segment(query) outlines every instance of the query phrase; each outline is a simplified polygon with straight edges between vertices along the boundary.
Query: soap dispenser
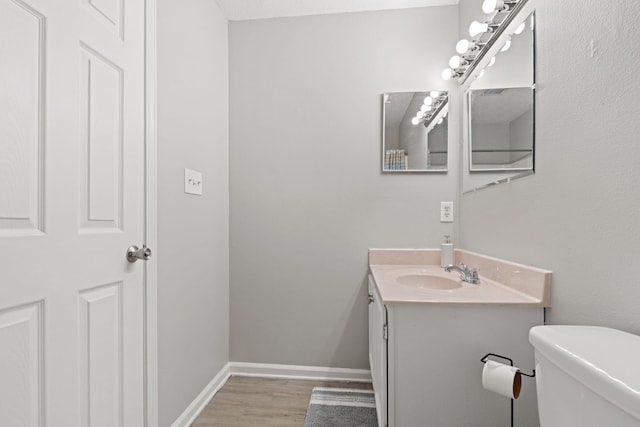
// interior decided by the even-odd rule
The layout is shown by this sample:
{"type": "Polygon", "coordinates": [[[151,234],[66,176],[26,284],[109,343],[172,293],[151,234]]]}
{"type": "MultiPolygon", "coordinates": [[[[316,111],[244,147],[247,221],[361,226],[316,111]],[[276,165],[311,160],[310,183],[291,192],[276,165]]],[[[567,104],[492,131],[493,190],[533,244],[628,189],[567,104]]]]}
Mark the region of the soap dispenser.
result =
{"type": "Polygon", "coordinates": [[[451,239],[449,233],[444,235],[445,240],[441,245],[441,267],[445,267],[450,264],[453,264],[453,244],[451,243],[451,239]]]}

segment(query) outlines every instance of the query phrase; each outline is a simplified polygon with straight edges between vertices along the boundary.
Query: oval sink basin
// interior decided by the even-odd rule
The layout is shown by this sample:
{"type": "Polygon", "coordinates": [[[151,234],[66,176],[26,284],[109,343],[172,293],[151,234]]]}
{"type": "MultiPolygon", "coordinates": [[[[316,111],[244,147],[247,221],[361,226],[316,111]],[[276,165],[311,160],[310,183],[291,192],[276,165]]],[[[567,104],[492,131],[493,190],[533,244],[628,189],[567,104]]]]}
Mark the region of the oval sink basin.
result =
{"type": "Polygon", "coordinates": [[[463,287],[459,279],[440,276],[439,275],[419,274],[408,274],[400,276],[396,279],[398,284],[422,288],[440,290],[449,290],[463,287]]]}

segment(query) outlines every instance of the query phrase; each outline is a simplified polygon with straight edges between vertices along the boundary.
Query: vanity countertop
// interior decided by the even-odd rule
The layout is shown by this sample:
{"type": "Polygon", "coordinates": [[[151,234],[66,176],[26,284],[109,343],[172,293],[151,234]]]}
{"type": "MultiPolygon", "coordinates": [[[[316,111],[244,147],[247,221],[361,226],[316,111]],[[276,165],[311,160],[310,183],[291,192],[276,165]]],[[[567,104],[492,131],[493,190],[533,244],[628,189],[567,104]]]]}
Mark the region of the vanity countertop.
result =
{"type": "Polygon", "coordinates": [[[465,305],[469,304],[492,305],[516,305],[528,307],[549,307],[551,271],[544,270],[456,249],[454,255],[456,265],[463,263],[471,267],[480,267],[480,285],[472,284],[460,281],[458,272],[445,272],[440,265],[440,251],[428,249],[409,250],[399,249],[370,249],[369,254],[369,268],[384,304],[412,303],[465,305]],[[420,285],[419,278],[428,276],[440,282],[445,289],[441,289],[420,285]],[[408,284],[402,282],[406,279],[410,279],[408,284]],[[453,289],[447,289],[449,283],[453,289]],[[411,279],[419,281],[414,284],[411,279]]]}

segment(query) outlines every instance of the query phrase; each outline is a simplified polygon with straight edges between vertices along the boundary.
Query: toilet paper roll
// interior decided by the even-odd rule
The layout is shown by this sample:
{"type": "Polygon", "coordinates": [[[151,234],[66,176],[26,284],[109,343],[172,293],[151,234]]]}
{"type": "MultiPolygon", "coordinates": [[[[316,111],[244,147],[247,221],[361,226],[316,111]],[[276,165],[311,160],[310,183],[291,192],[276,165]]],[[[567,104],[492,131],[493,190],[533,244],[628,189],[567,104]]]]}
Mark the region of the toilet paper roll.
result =
{"type": "Polygon", "coordinates": [[[482,384],[484,388],[488,390],[509,398],[514,399],[518,399],[521,389],[521,375],[518,368],[489,360],[487,360],[483,369],[482,376],[482,384]]]}

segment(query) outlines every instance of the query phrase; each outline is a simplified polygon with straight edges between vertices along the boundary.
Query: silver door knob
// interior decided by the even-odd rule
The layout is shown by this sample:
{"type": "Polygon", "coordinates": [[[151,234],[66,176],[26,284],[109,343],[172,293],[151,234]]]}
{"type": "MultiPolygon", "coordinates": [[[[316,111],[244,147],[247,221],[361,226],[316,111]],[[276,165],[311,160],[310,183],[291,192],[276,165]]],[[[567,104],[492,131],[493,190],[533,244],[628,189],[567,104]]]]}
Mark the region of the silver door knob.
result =
{"type": "Polygon", "coordinates": [[[137,246],[133,245],[128,248],[126,254],[126,258],[130,263],[134,263],[138,260],[146,261],[150,259],[152,254],[151,250],[145,246],[144,244],[142,248],[138,248],[137,246]]]}

